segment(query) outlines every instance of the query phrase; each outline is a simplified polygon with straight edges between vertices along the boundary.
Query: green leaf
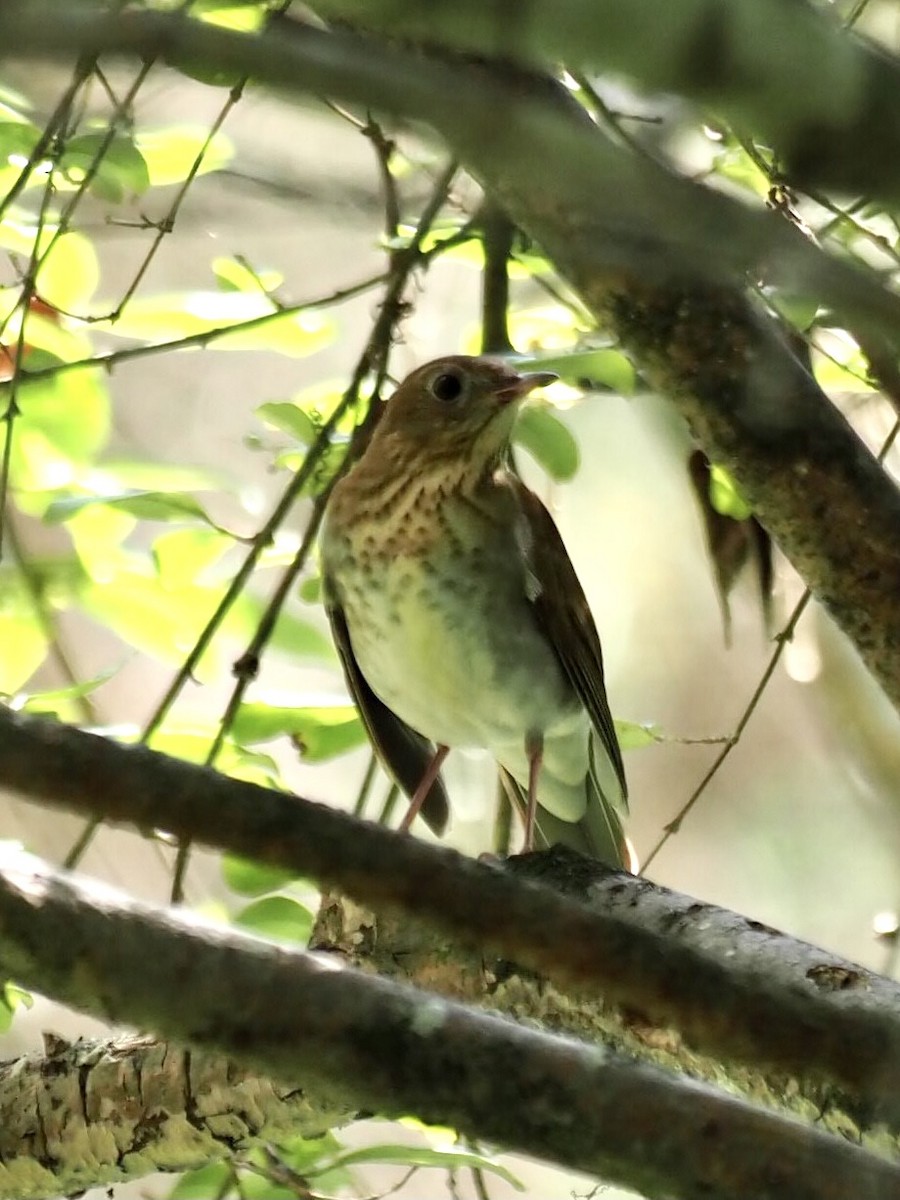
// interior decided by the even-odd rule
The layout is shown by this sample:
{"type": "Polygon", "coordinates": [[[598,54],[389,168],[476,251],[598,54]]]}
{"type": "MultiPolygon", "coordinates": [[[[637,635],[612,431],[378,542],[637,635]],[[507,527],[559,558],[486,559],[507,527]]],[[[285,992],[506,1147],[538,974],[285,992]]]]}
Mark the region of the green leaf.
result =
{"type": "Polygon", "coordinates": [[[236,915],[233,924],[269,939],[297,943],[304,945],[308,944],[313,922],[313,914],[303,905],[291,898],[284,896],[272,896],[252,902],[236,915]]]}
{"type": "Polygon", "coordinates": [[[2,649],[0,656],[0,693],[11,695],[21,690],[45,659],[48,647],[47,639],[37,623],[33,614],[0,612],[0,645],[2,649]]]}
{"type": "Polygon", "coordinates": [[[514,442],[523,446],[548,473],[554,479],[564,481],[572,478],[577,471],[579,463],[579,453],[576,441],[567,426],[546,406],[529,405],[520,411],[513,433],[514,442]]]}
{"type": "MultiPolygon", "coordinates": [[[[65,311],[77,313],[85,307],[97,288],[99,281],[99,264],[96,252],[90,240],[82,234],[75,232],[67,232],[55,238],[50,249],[43,258],[36,277],[36,289],[41,298],[55,307],[65,311]]],[[[42,236],[39,245],[43,254],[45,241],[49,241],[49,237],[42,236]]]]}
{"type": "Polygon", "coordinates": [[[303,580],[298,589],[298,595],[305,603],[316,604],[322,602],[322,581],[321,576],[317,574],[309,577],[303,580]]]}
{"type": "Polygon", "coordinates": [[[295,357],[305,356],[318,351],[334,339],[337,327],[327,314],[304,310],[282,313],[264,293],[205,291],[182,293],[171,293],[137,299],[130,302],[120,318],[114,323],[98,322],[98,327],[114,335],[161,343],[234,328],[234,332],[215,337],[215,348],[221,350],[268,350],[295,357]],[[240,328],[248,322],[255,322],[250,328],[240,328]]]}
{"type": "Polygon", "coordinates": [[[298,878],[295,872],[274,867],[235,855],[228,854],[223,856],[221,863],[223,878],[230,889],[239,894],[249,896],[260,896],[280,889],[293,882],[298,878]]]}
{"type": "Polygon", "coordinates": [[[129,644],[166,662],[179,663],[193,646],[219,601],[222,590],[197,586],[163,589],[155,577],[146,577],[134,570],[120,568],[112,578],[92,582],[81,590],[78,600],[81,608],[129,644]]]}
{"type": "Polygon", "coordinates": [[[33,998],[31,994],[14,983],[6,982],[0,989],[0,1033],[6,1033],[9,1029],[16,1011],[20,1008],[31,1008],[33,1004],[33,998]]]}
{"type": "Polygon", "coordinates": [[[88,507],[103,506],[122,511],[138,519],[160,521],[192,521],[199,520],[217,531],[222,532],[209,517],[202,505],[192,495],[182,492],[156,492],[135,490],[115,495],[95,495],[62,497],[52,502],[46,510],[45,519],[48,523],[63,523],[88,507]]]}
{"type": "Polygon", "coordinates": [[[316,762],[340,755],[365,743],[366,736],[355,707],[345,703],[306,705],[294,707],[281,707],[259,703],[242,705],[234,724],[233,733],[236,741],[251,743],[265,742],[284,735],[290,736],[306,760],[316,762]]]}
{"type": "Polygon", "coordinates": [[[530,356],[516,361],[516,367],[524,371],[543,370],[555,371],[565,383],[583,390],[590,390],[602,386],[622,395],[632,395],[635,389],[636,379],[634,367],[626,355],[618,350],[609,348],[587,351],[573,351],[569,353],[530,356]]]}
{"type": "Polygon", "coordinates": [[[289,402],[267,402],[257,407],[256,414],[266,424],[285,432],[298,441],[306,445],[312,445],[318,436],[318,429],[308,414],[296,404],[289,402]]]}
{"type": "Polygon", "coordinates": [[[191,1171],[184,1172],[175,1183],[169,1193],[170,1200],[209,1200],[214,1197],[218,1200],[225,1200],[234,1193],[234,1188],[226,1188],[232,1176],[232,1167],[224,1162],[213,1162],[191,1171]]]}
{"type": "Polygon", "coordinates": [[[6,161],[12,156],[17,156],[25,159],[29,158],[41,135],[41,131],[29,121],[9,121],[0,121],[0,161],[6,161]]]}
{"type": "MultiPolygon", "coordinates": [[[[90,340],[82,334],[64,327],[55,319],[41,312],[30,309],[25,318],[25,352],[22,360],[28,370],[38,369],[41,365],[54,366],[60,362],[74,362],[89,358],[93,350],[90,340]],[[38,356],[35,351],[44,352],[38,356]]],[[[9,322],[7,337],[17,336],[21,325],[21,312],[9,322]]]]}
{"type": "Polygon", "coordinates": [[[198,580],[205,570],[217,562],[234,543],[233,539],[213,529],[199,528],[176,529],[162,534],[154,540],[152,551],[160,581],[166,587],[179,587],[193,583],[198,580]]]}
{"type": "MultiPolygon", "coordinates": [[[[181,126],[154,130],[140,130],[135,137],[136,145],[146,164],[151,185],[155,188],[183,182],[189,175],[208,138],[208,129],[192,126],[181,126]]],[[[232,160],[234,152],[231,141],[222,132],[217,132],[210,141],[196,170],[198,176],[222,169],[232,160]]]]}
{"type": "Polygon", "coordinates": [[[747,520],[753,513],[752,507],[742,494],[735,480],[725,467],[712,463],[710,470],[710,500],[714,509],[722,515],[740,521],[747,520]]]}
{"type": "Polygon", "coordinates": [[[621,748],[627,750],[643,748],[650,745],[654,745],[666,740],[664,735],[657,725],[650,723],[637,723],[617,719],[614,723],[618,740],[621,748]]]}
{"type": "Polygon", "coordinates": [[[41,690],[28,693],[21,707],[23,711],[60,716],[71,707],[72,702],[90,695],[117,674],[119,668],[110,668],[82,682],[63,687],[41,690]]]}
{"type": "MultiPolygon", "coordinates": [[[[293,613],[288,607],[279,614],[272,634],[271,645],[292,655],[303,658],[316,658],[328,661],[334,661],[335,653],[332,641],[309,621],[293,613]]],[[[245,622],[245,629],[255,628],[262,616],[265,605],[255,597],[245,594],[236,607],[245,622]]]]}
{"type": "MultiPolygon", "coordinates": [[[[102,373],[95,369],[77,369],[64,375],[32,381],[24,378],[16,396],[22,416],[14,424],[13,452],[13,473],[17,487],[34,490],[59,487],[73,479],[75,465],[91,463],[107,440],[110,428],[110,407],[108,394],[102,373]]],[[[0,437],[0,446],[5,438],[5,425],[0,437]]]]}
{"type": "MultiPolygon", "coordinates": [[[[462,1169],[478,1169],[494,1174],[519,1191],[524,1191],[524,1184],[506,1168],[483,1155],[460,1150],[444,1150],[426,1147],[403,1145],[377,1145],[343,1153],[336,1158],[335,1165],[346,1167],[364,1163],[392,1164],[410,1167],[414,1166],[447,1170],[462,1169]]],[[[309,1174],[314,1175],[315,1171],[310,1169],[309,1174]]]]}
{"type": "Polygon", "coordinates": [[[150,186],[150,177],[146,161],[130,136],[119,133],[103,148],[109,133],[97,131],[73,138],[67,142],[64,154],[59,164],[60,171],[69,179],[73,176],[76,183],[81,181],[97,161],[97,169],[90,188],[103,199],[118,203],[129,195],[142,195],[150,186]]]}
{"type": "Polygon", "coordinates": [[[218,257],[213,259],[211,265],[221,290],[255,293],[271,292],[280,287],[284,280],[283,274],[274,270],[252,270],[242,261],[228,257],[218,257]]]}

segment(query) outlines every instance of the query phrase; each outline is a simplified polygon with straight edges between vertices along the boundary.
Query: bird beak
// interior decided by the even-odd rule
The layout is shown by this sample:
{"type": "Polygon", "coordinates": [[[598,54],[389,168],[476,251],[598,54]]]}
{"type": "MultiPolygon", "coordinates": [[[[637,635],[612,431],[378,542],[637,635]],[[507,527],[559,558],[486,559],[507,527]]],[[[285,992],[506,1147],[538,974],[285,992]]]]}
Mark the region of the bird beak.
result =
{"type": "Polygon", "coordinates": [[[555,372],[533,372],[519,375],[510,382],[497,389],[496,396],[505,403],[509,403],[519,400],[535,389],[546,386],[559,378],[555,372]]]}

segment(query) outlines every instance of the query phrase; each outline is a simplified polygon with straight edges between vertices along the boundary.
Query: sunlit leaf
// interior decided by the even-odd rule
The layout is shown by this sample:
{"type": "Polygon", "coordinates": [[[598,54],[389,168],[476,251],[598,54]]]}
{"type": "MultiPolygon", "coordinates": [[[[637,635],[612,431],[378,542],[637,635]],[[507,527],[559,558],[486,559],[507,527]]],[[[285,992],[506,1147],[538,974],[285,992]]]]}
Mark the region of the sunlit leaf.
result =
{"type": "Polygon", "coordinates": [[[6,162],[12,155],[22,159],[28,159],[41,136],[41,131],[31,122],[23,120],[0,120],[0,161],[6,162]]]}
{"type": "Polygon", "coordinates": [[[298,589],[298,595],[304,602],[313,604],[321,602],[322,596],[322,580],[320,575],[314,575],[303,580],[298,589]]]}
{"type": "Polygon", "coordinates": [[[305,946],[309,940],[313,922],[313,914],[303,905],[293,898],[282,896],[269,896],[249,904],[234,917],[233,923],[239,927],[270,939],[298,943],[305,946]]]}
{"type": "Polygon", "coordinates": [[[562,421],[548,407],[532,405],[522,409],[516,422],[513,435],[514,442],[524,447],[547,472],[554,479],[564,481],[572,478],[578,469],[579,455],[577,444],[572,434],[562,421]]]}
{"type": "Polygon", "coordinates": [[[446,1150],[427,1147],[403,1145],[375,1145],[343,1153],[337,1157],[336,1162],[344,1167],[367,1163],[391,1164],[448,1170],[461,1169],[477,1169],[494,1174],[519,1191],[524,1191],[524,1184],[505,1167],[483,1155],[461,1150],[446,1150]]]}
{"type": "MultiPolygon", "coordinates": [[[[91,342],[84,334],[62,325],[58,321],[39,312],[29,311],[25,321],[25,345],[31,350],[45,351],[60,362],[71,362],[80,361],[90,357],[92,352],[91,342]]],[[[33,369],[36,364],[34,354],[26,351],[22,361],[27,369],[33,369]]],[[[11,334],[14,330],[17,336],[21,317],[17,321],[11,322],[8,328],[11,334]]]]}
{"type": "Polygon", "coordinates": [[[738,521],[743,521],[752,515],[752,507],[742,494],[730,471],[718,464],[712,464],[710,470],[710,482],[709,491],[711,503],[717,512],[738,521]]]}
{"type": "Polygon", "coordinates": [[[664,741],[665,737],[660,728],[652,723],[638,723],[616,719],[614,723],[620,747],[624,750],[638,749],[664,741]]]}
{"type": "Polygon", "coordinates": [[[170,1200],[208,1200],[212,1197],[223,1200],[235,1193],[234,1189],[228,1188],[229,1181],[234,1177],[232,1167],[224,1162],[212,1162],[194,1170],[188,1171],[181,1175],[168,1193],[170,1200]]]}
{"type": "Polygon", "coordinates": [[[228,887],[239,895],[258,896],[276,891],[297,879],[296,872],[274,867],[232,854],[223,855],[221,866],[223,877],[228,887]]]}
{"type": "Polygon", "coordinates": [[[116,675],[118,668],[111,668],[86,680],[68,686],[32,692],[26,696],[19,706],[23,711],[35,713],[60,715],[71,709],[73,702],[91,695],[95,691],[116,675]]]}
{"type": "Polygon", "coordinates": [[[7,981],[0,989],[0,1033],[8,1032],[16,1012],[19,1008],[31,1008],[33,1004],[33,998],[31,994],[14,983],[7,981]]]}
{"type": "Polygon", "coordinates": [[[305,310],[283,313],[262,293],[207,291],[196,291],[139,298],[129,303],[120,318],[114,323],[99,322],[98,326],[108,333],[153,342],[166,342],[235,327],[234,331],[215,339],[215,348],[221,350],[269,350],[297,357],[312,354],[332,341],[337,327],[327,314],[305,310]],[[243,323],[258,322],[249,328],[239,328],[243,323]]]}
{"type": "Polygon", "coordinates": [[[234,544],[233,540],[213,529],[199,528],[189,528],[169,531],[155,538],[152,550],[160,580],[167,587],[178,587],[194,582],[234,544]]]}
{"type": "Polygon", "coordinates": [[[286,433],[303,444],[310,445],[314,442],[318,434],[318,429],[308,414],[297,405],[289,402],[267,402],[257,407],[256,413],[263,422],[286,433]]]}
{"type": "MultiPolygon", "coordinates": [[[[19,486],[38,488],[61,486],[71,477],[71,471],[64,468],[66,463],[90,461],[105,444],[110,428],[110,410],[108,393],[102,373],[95,369],[77,369],[60,376],[21,381],[16,398],[22,415],[16,420],[13,444],[13,472],[19,486]],[[35,469],[38,465],[20,442],[23,431],[37,433],[55,451],[63,470],[55,473],[35,469]]],[[[0,433],[0,444],[5,436],[5,427],[0,433]]]]}
{"type": "Polygon", "coordinates": [[[191,648],[215,609],[219,590],[197,586],[163,589],[155,578],[148,578],[131,571],[120,570],[110,579],[90,584],[83,589],[79,598],[80,606],[103,625],[117,633],[127,643],[164,661],[178,663],[191,648]]]}
{"type": "Polygon", "coordinates": [[[102,507],[88,507],[74,515],[67,523],[67,529],[87,577],[99,583],[112,578],[123,568],[128,569],[129,559],[122,545],[136,526],[136,520],[131,515],[115,509],[102,507]]]}
{"type": "Polygon", "coordinates": [[[539,350],[551,350],[572,348],[585,331],[581,321],[572,310],[561,304],[512,311],[509,320],[509,331],[512,342],[523,354],[539,350]]]}
{"type": "Polygon", "coordinates": [[[87,507],[97,506],[113,508],[143,520],[166,521],[201,521],[215,529],[219,529],[193,495],[182,492],[156,492],[136,490],[115,495],[93,495],[64,497],[54,501],[46,511],[45,520],[50,523],[63,523],[87,507]]]}
{"type": "MultiPolygon", "coordinates": [[[[207,140],[210,131],[197,126],[178,126],[156,130],[141,130],[136,133],[135,140],[137,148],[145,161],[151,185],[157,187],[182,182],[187,178],[207,140]]],[[[217,132],[212,138],[196,171],[196,175],[203,175],[220,169],[230,162],[234,153],[231,141],[222,132],[217,132]]]]}
{"type": "Polygon", "coordinates": [[[718,152],[713,159],[713,168],[715,173],[723,177],[758,196],[765,197],[771,188],[771,181],[741,146],[731,145],[718,152]]]}
{"type": "Polygon", "coordinates": [[[265,742],[283,735],[289,735],[306,760],[316,762],[337,756],[365,743],[366,736],[355,707],[349,704],[336,702],[329,704],[318,704],[290,707],[253,703],[243,705],[234,724],[233,732],[237,741],[250,743],[265,742]]]}
{"type": "Polygon", "coordinates": [[[99,265],[95,249],[87,237],[77,232],[67,232],[54,239],[50,250],[42,260],[36,279],[37,292],[43,300],[64,311],[77,313],[81,311],[93,295],[99,282],[99,265]]]}
{"type": "Polygon", "coordinates": [[[64,153],[59,163],[59,170],[65,177],[79,183],[90,171],[95,170],[90,187],[100,198],[118,203],[129,195],[142,195],[151,184],[146,161],[130,136],[119,133],[108,142],[108,132],[104,130],[80,135],[67,141],[64,153]]]}
{"type": "Polygon", "coordinates": [[[19,691],[27,682],[44,660],[48,646],[46,637],[36,620],[34,614],[0,611],[0,688],[0,693],[9,695],[19,691]]]}
{"type": "MultiPolygon", "coordinates": [[[[305,659],[311,657],[330,661],[334,659],[335,654],[331,640],[310,622],[286,608],[279,614],[272,634],[271,646],[305,659]]],[[[249,632],[257,627],[264,610],[262,601],[245,593],[235,607],[235,617],[240,619],[244,631],[249,632]]]]}
{"type": "Polygon", "coordinates": [[[587,351],[574,351],[564,354],[535,355],[516,361],[516,368],[525,371],[547,370],[556,372],[564,382],[584,390],[590,390],[605,387],[621,395],[632,395],[635,389],[636,375],[632,363],[624,353],[611,347],[587,351]]]}
{"type": "Polygon", "coordinates": [[[262,291],[272,292],[284,282],[284,275],[272,269],[256,271],[250,269],[243,261],[224,256],[213,259],[211,265],[221,289],[243,292],[258,293],[262,291]]]}

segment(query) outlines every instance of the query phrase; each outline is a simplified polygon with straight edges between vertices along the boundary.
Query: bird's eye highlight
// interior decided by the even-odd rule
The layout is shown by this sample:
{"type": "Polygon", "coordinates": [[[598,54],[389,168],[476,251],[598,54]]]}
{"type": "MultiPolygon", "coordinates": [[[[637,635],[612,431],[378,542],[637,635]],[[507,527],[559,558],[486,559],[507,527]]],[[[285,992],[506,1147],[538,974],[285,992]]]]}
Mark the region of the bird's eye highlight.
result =
{"type": "Polygon", "coordinates": [[[433,396],[440,401],[449,403],[458,399],[463,391],[463,382],[457,374],[446,372],[436,376],[430,383],[430,390],[433,396]]]}

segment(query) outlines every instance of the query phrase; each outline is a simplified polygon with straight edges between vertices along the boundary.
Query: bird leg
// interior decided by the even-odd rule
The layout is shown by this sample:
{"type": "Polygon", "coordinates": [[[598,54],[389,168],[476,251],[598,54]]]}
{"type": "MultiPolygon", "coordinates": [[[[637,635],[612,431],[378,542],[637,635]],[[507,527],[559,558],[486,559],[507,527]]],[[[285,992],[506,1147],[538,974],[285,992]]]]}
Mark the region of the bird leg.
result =
{"type": "Polygon", "coordinates": [[[537,805],[537,784],[542,762],[543,744],[543,735],[539,733],[528,733],[525,740],[525,750],[529,765],[529,772],[527,806],[525,817],[525,833],[524,852],[530,852],[533,848],[535,821],[537,805]]]}
{"type": "Polygon", "coordinates": [[[414,820],[419,813],[440,771],[442,765],[449,751],[449,747],[440,745],[429,763],[423,776],[415,791],[405,815],[399,827],[400,832],[408,832],[414,820]]]}

